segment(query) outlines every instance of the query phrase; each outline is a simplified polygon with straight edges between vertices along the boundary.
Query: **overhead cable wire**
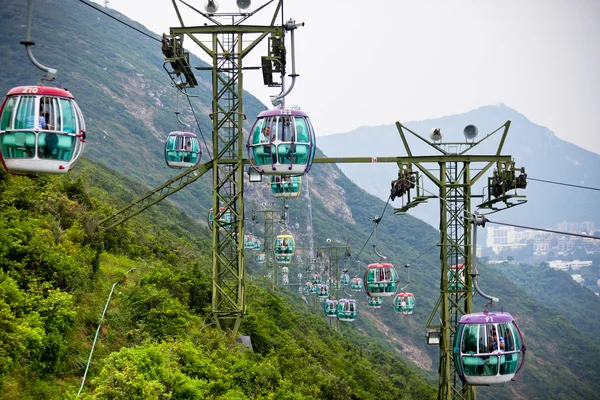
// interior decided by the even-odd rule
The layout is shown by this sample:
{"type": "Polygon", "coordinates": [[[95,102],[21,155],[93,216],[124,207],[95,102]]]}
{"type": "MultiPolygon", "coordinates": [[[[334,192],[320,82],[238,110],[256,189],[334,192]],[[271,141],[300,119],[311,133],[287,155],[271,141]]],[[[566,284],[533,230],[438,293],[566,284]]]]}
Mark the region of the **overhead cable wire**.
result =
{"type": "Polygon", "coordinates": [[[438,242],[434,244],[418,256],[407,263],[408,264],[410,264],[414,262],[420,258],[424,255],[428,253],[434,247],[439,245],[439,242],[438,242]]]}
{"type": "Polygon", "coordinates": [[[185,91],[183,93],[185,94],[192,112],[199,131],[207,151],[210,157],[211,162],[214,158],[210,151],[210,149],[208,145],[204,136],[201,128],[195,111],[191,102],[190,98],[185,91]]]}
{"type": "MultiPolygon", "coordinates": [[[[478,217],[483,217],[484,224],[488,222],[491,223],[500,225],[509,226],[525,229],[540,231],[565,235],[572,236],[594,239],[600,239],[600,237],[589,235],[580,234],[568,232],[553,230],[549,229],[532,227],[520,225],[499,222],[490,220],[485,217],[480,215],[476,215],[466,210],[463,210],[472,218],[478,217]]],[[[425,191],[443,201],[447,201],[444,199],[430,191],[423,189],[425,191]]]]}
{"type": "Polygon", "coordinates": [[[133,29],[142,34],[153,40],[154,40],[160,43],[162,41],[161,40],[157,38],[152,36],[145,32],[119,19],[111,15],[90,3],[84,0],[78,0],[82,3],[96,10],[113,19],[118,22],[127,26],[132,29],[133,29]]]}
{"type": "Polygon", "coordinates": [[[580,234],[568,232],[559,231],[555,230],[540,228],[524,226],[520,225],[505,223],[494,221],[488,220],[490,219],[485,218],[485,222],[495,224],[520,228],[532,230],[541,231],[558,234],[585,238],[594,239],[600,240],[600,237],[596,236],[580,234]]]}
{"type": "Polygon", "coordinates": [[[356,257],[350,257],[354,259],[354,262],[352,266],[357,262],[360,255],[368,243],[371,238],[374,234],[376,230],[377,225],[381,222],[381,220],[390,201],[391,197],[390,195],[385,205],[382,213],[379,217],[374,220],[375,222],[375,226],[372,231],[368,238],[366,240],[364,244],[356,257]]]}
{"type": "Polygon", "coordinates": [[[528,176],[526,180],[530,180],[537,181],[547,183],[559,185],[573,187],[591,190],[600,191],[600,188],[589,187],[587,186],[577,185],[565,183],[558,182],[540,179],[532,178],[528,176]]]}
{"type": "MultiPolygon", "coordinates": [[[[99,8],[88,2],[84,0],[78,0],[82,3],[98,11],[120,23],[146,36],[147,37],[160,43],[162,41],[157,38],[152,36],[145,32],[117,18],[111,15],[99,8]]],[[[186,97],[192,111],[197,126],[200,134],[203,140],[205,146],[210,157],[210,161],[212,161],[213,157],[207,144],[203,134],[196,114],[189,97],[185,91],[179,88],[178,88],[186,97]]]]}

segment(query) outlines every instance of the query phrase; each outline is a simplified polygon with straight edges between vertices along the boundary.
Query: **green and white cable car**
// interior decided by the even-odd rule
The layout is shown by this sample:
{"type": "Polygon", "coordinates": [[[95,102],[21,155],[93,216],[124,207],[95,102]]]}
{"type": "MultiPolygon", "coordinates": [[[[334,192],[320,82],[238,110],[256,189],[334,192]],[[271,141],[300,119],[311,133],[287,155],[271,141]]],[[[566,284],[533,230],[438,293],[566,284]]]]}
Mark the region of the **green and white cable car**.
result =
{"type": "Polygon", "coordinates": [[[394,306],[396,313],[406,315],[414,314],[413,313],[415,305],[415,296],[411,293],[402,292],[397,294],[394,300],[394,306]]]}
{"type": "Polygon", "coordinates": [[[394,296],[396,292],[399,283],[399,279],[396,271],[392,264],[388,263],[380,263],[369,264],[365,273],[366,289],[368,295],[372,297],[390,296],[394,296]]]}
{"type": "Polygon", "coordinates": [[[383,299],[383,297],[373,297],[369,296],[367,299],[368,304],[369,308],[371,308],[378,309],[382,307],[383,299]]]}
{"type": "Polygon", "coordinates": [[[356,319],[358,312],[357,304],[355,300],[351,299],[340,299],[337,308],[337,317],[339,321],[348,322],[352,322],[356,319]]]}
{"type": "Polygon", "coordinates": [[[300,196],[301,192],[301,187],[302,181],[300,176],[286,176],[272,175],[270,180],[271,192],[275,198],[296,198],[300,196]]]}
{"type": "Polygon", "coordinates": [[[363,281],[361,278],[355,277],[354,279],[353,277],[350,283],[350,289],[354,291],[362,291],[363,289],[363,281]]]}
{"type": "Polygon", "coordinates": [[[326,317],[331,318],[336,318],[337,316],[337,309],[338,301],[336,300],[331,299],[327,299],[324,304],[324,313],[326,317]]]}

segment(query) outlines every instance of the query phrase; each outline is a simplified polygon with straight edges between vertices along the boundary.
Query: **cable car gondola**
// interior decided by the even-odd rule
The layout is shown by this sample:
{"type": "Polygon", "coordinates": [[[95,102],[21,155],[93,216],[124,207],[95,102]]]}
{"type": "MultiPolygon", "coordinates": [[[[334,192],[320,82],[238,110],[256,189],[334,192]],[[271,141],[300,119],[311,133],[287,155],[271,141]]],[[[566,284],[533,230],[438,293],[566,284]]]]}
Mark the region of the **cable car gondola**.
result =
{"type": "Polygon", "coordinates": [[[525,357],[525,347],[522,335],[510,313],[504,312],[494,313],[488,312],[463,315],[459,321],[453,350],[456,369],[462,381],[472,385],[488,385],[508,382],[515,379],[524,365],[525,357]]]}
{"type": "Polygon", "coordinates": [[[271,191],[274,197],[277,198],[285,197],[286,198],[295,198],[300,196],[301,190],[301,186],[302,182],[300,176],[286,176],[272,175],[270,181],[271,191]]]}
{"type": "Polygon", "coordinates": [[[344,286],[348,286],[350,283],[351,279],[349,275],[350,274],[344,273],[340,275],[340,284],[344,286]]]}
{"type": "Polygon", "coordinates": [[[169,134],[165,143],[165,147],[164,151],[166,164],[172,168],[190,168],[199,165],[201,158],[201,147],[197,135],[191,132],[174,131],[169,134]]]}
{"type": "Polygon", "coordinates": [[[295,243],[293,235],[278,235],[274,241],[273,248],[276,256],[281,255],[289,257],[291,263],[291,258],[294,254],[295,248],[295,243]]]}
{"type": "Polygon", "coordinates": [[[337,316],[337,309],[338,301],[336,300],[331,299],[327,299],[324,304],[324,313],[326,317],[331,318],[336,318],[337,316]]]}
{"type": "Polygon", "coordinates": [[[339,321],[348,322],[352,322],[356,319],[358,311],[356,301],[352,299],[340,299],[337,308],[337,317],[339,321]]]}
{"type": "MultiPolygon", "coordinates": [[[[222,225],[228,225],[232,223],[232,213],[225,207],[219,207],[219,211],[218,218],[222,225]]],[[[211,208],[209,212],[208,219],[208,224],[211,231],[213,227],[213,209],[211,208]]]]}
{"type": "Polygon", "coordinates": [[[282,283],[285,287],[286,286],[289,284],[289,276],[287,274],[283,274],[282,277],[282,283]]]}
{"type": "Polygon", "coordinates": [[[324,298],[329,297],[329,289],[327,285],[325,284],[319,284],[314,286],[318,287],[316,293],[319,298],[324,298]]]}
{"type": "Polygon", "coordinates": [[[382,307],[383,301],[383,297],[373,297],[369,296],[367,299],[368,306],[371,308],[378,309],[382,307]]]}
{"type": "Polygon", "coordinates": [[[397,273],[392,264],[388,263],[377,263],[368,265],[365,275],[365,279],[366,283],[365,287],[368,295],[373,297],[388,296],[392,296],[395,294],[399,281],[397,273]]]}
{"type": "Polygon", "coordinates": [[[304,293],[306,295],[311,294],[309,293],[313,292],[313,286],[311,282],[306,282],[304,286],[303,294],[304,293]]]}
{"type": "Polygon", "coordinates": [[[351,279],[350,285],[350,289],[354,291],[362,291],[363,289],[363,281],[361,278],[355,277],[351,279]]]}
{"type": "Polygon", "coordinates": [[[411,293],[407,293],[403,292],[397,294],[394,300],[394,306],[396,313],[401,314],[408,315],[413,314],[414,309],[415,305],[415,296],[411,293]]]}
{"type": "Polygon", "coordinates": [[[65,89],[59,88],[39,86],[23,86],[10,89],[0,109],[0,154],[4,168],[10,173],[35,175],[44,174],[62,174],[70,171],[81,155],[85,144],[85,123],[81,112],[71,93],[65,89]]]}
{"type": "Polygon", "coordinates": [[[320,284],[321,282],[321,275],[319,274],[313,274],[311,278],[313,284],[320,284]]]}
{"type": "Polygon", "coordinates": [[[254,249],[256,245],[255,237],[250,233],[251,234],[248,234],[244,235],[244,248],[247,249],[254,249]]]}
{"type": "Polygon", "coordinates": [[[283,267],[281,268],[282,274],[289,274],[289,268],[287,267],[283,267]]]}
{"type": "Polygon", "coordinates": [[[266,175],[303,175],[309,171],[313,161],[316,144],[315,134],[307,114],[297,109],[276,109],[260,112],[252,128],[247,142],[248,158],[253,168],[260,173],[266,175]]]}
{"type": "Polygon", "coordinates": [[[255,255],[255,261],[260,264],[265,263],[265,254],[263,253],[259,253],[255,255]]]}
{"type": "Polygon", "coordinates": [[[340,281],[330,278],[326,280],[328,281],[327,282],[328,286],[332,288],[333,289],[339,289],[341,288],[340,281]]]}
{"type": "MultiPolygon", "coordinates": [[[[464,264],[453,264],[451,269],[448,273],[448,290],[464,290],[466,281],[465,274],[465,268],[464,264]]],[[[472,292],[474,295],[475,291],[474,283],[472,283],[472,292]]]]}

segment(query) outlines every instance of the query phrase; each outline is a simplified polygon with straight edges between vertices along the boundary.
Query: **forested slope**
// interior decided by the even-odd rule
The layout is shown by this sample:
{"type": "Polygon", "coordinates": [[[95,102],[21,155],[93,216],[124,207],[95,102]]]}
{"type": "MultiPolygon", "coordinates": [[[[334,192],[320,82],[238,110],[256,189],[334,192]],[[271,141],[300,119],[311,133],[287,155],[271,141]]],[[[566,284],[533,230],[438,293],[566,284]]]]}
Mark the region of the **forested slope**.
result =
{"type": "Polygon", "coordinates": [[[348,330],[340,335],[329,329],[325,320],[311,314],[305,304],[284,293],[274,293],[266,289],[269,285],[259,279],[248,284],[248,314],[239,331],[252,337],[254,351],[246,350],[231,337],[219,332],[208,319],[211,294],[208,231],[167,203],[123,226],[107,232],[98,229],[98,219],[113,209],[102,200],[108,196],[126,198],[136,186],[102,167],[84,161],[79,167],[78,179],[73,176],[32,178],[1,175],[0,186],[0,307],[0,399],[38,399],[75,398],[102,310],[112,286],[116,286],[99,338],[82,398],[99,399],[219,398],[362,399],[435,398],[435,389],[424,382],[422,376],[398,357],[388,353],[378,344],[348,330]]]}

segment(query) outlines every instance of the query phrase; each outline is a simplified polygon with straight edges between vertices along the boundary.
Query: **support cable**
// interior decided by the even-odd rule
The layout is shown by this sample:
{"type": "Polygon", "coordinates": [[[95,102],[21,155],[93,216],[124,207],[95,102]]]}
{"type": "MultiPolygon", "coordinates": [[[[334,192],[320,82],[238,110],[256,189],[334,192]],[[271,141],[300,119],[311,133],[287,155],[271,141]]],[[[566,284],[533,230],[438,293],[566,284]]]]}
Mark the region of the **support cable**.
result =
{"type": "MultiPolygon", "coordinates": [[[[492,221],[484,217],[483,227],[488,222],[494,224],[514,227],[519,228],[546,232],[579,237],[593,239],[600,239],[600,237],[596,236],[580,234],[549,229],[532,227],[514,224],[492,221]]],[[[447,200],[442,198],[434,193],[427,190],[423,188],[424,191],[441,200],[447,202],[447,200]]],[[[469,214],[469,218],[482,217],[478,214],[471,213],[465,210],[465,213],[469,214]]]]}
{"type": "Polygon", "coordinates": [[[152,36],[145,32],[119,19],[111,15],[95,6],[88,2],[84,0],[78,0],[82,3],[100,12],[105,15],[126,26],[142,34],[147,37],[160,43],[161,43],[161,40],[157,38],[152,36]]]}
{"type": "MultiPolygon", "coordinates": [[[[96,10],[120,23],[142,34],[147,37],[160,43],[162,43],[160,39],[156,38],[129,24],[111,15],[97,7],[84,0],[78,0],[82,3],[96,10]]],[[[206,149],[210,157],[209,161],[213,161],[214,158],[210,152],[210,149],[206,142],[195,111],[193,107],[191,102],[190,97],[185,91],[178,88],[186,97],[191,109],[199,132],[201,136],[204,143],[206,149]]]]}
{"type": "Polygon", "coordinates": [[[573,187],[591,190],[600,191],[600,188],[597,188],[579,185],[570,184],[552,181],[540,179],[532,178],[528,176],[526,180],[530,180],[537,181],[547,183],[559,185],[573,187]]]}
{"type": "Polygon", "coordinates": [[[388,199],[385,205],[382,213],[381,216],[377,217],[374,219],[375,225],[372,232],[366,240],[364,244],[356,257],[349,256],[355,260],[351,266],[351,267],[355,265],[354,264],[358,262],[358,259],[360,255],[368,243],[371,238],[375,233],[377,226],[381,221],[385,212],[386,209],[389,204],[391,197],[388,197],[388,199]]]}
{"type": "Polygon", "coordinates": [[[490,219],[485,218],[485,222],[506,226],[510,226],[520,228],[532,230],[541,231],[571,236],[575,236],[584,238],[595,239],[600,240],[600,237],[596,236],[580,234],[568,232],[559,231],[555,230],[540,228],[524,226],[520,225],[505,223],[494,221],[488,220],[490,219]]]}

